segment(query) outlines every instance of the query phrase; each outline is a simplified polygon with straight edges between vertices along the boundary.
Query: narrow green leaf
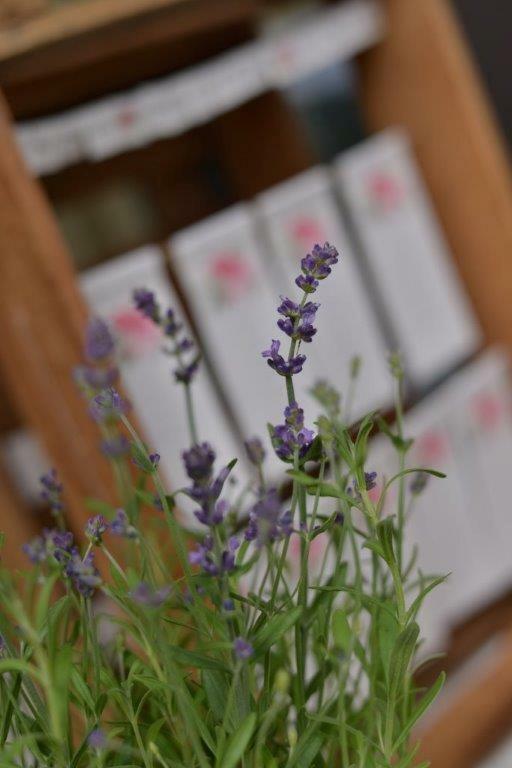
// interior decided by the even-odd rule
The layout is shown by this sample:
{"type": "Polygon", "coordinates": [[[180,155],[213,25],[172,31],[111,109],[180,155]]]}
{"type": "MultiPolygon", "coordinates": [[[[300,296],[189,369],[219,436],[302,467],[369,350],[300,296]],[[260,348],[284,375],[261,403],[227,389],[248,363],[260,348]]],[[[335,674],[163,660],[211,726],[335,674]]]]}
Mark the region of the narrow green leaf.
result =
{"type": "Polygon", "coordinates": [[[256,712],[251,712],[243,721],[237,730],[232,734],[227,742],[223,755],[216,760],[216,768],[235,768],[242,757],[253,735],[256,724],[256,712]]]}
{"type": "Polygon", "coordinates": [[[409,736],[413,728],[417,722],[429,708],[433,703],[439,694],[444,684],[446,677],[445,673],[441,672],[433,685],[421,700],[413,711],[410,717],[404,726],[393,747],[393,754],[409,736]]]}

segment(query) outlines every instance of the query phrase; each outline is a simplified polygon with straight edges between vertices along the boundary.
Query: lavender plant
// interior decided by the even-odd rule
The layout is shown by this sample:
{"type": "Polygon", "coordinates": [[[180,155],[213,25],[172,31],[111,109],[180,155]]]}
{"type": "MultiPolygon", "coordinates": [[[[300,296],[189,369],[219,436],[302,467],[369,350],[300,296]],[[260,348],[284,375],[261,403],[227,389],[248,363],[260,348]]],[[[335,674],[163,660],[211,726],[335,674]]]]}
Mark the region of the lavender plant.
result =
{"type": "Polygon", "coordinates": [[[87,330],[84,365],[74,373],[102,433],[102,450],[112,460],[121,506],[88,501],[92,514],[79,540],[67,529],[63,488],[54,470],[40,480],[55,523],[24,548],[34,567],[22,576],[2,570],[0,580],[0,766],[191,768],[305,768],[406,768],[413,764],[418,747],[412,729],[441,689],[442,675],[429,690],[417,690],[413,665],[420,638],[417,616],[424,599],[442,578],[427,577],[418,570],[403,544],[407,512],[431,470],[406,468],[411,441],[404,436],[401,397],[403,373],[398,358],[391,360],[396,392],[396,425],[393,429],[373,413],[351,430],[339,393],[323,381],[313,389],[318,405],[314,430],[307,427],[305,415],[296,398],[294,380],[306,363],[305,346],[314,342],[317,305],[311,299],[338,261],[337,249],[325,243],[303,258],[296,301],[282,296],[277,325],[289,342],[286,354],[277,339],[262,353],[273,373],[283,378],[283,422],[268,427],[272,449],[281,460],[286,481],[279,487],[268,481],[264,444],[256,437],[244,444],[254,475],[248,486],[235,492],[228,481],[236,462],[218,468],[215,448],[203,439],[194,413],[193,388],[200,357],[171,308],[164,312],[152,293],[142,288],[133,294],[136,308],[163,331],[166,353],[175,360],[174,378],[183,389],[191,440],[182,457],[189,484],[169,494],[159,473],[159,455],[144,444],[129,421],[129,405],[116,390],[115,344],[106,322],[94,319],[87,330]],[[366,467],[369,436],[379,425],[397,452],[397,475],[382,481],[381,494],[375,497],[376,473],[366,467]],[[189,528],[178,512],[182,497],[193,500],[197,525],[189,528]],[[311,553],[319,536],[325,542],[320,569],[312,569],[311,553]],[[398,488],[395,513],[384,512],[391,487],[398,488]],[[298,548],[298,567],[290,555],[298,548]]]}

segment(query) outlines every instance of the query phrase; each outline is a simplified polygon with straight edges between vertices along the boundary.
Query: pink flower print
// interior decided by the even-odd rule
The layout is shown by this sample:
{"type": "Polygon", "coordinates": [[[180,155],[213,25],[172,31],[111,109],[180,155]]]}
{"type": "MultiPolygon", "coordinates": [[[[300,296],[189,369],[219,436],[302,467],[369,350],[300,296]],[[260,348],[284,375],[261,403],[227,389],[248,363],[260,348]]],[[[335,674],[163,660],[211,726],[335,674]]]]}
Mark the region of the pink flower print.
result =
{"type": "Polygon", "coordinates": [[[402,186],[397,179],[390,174],[384,171],[375,171],[367,180],[367,191],[368,197],[373,207],[380,212],[390,212],[399,205],[403,198],[404,194],[402,186]]]}
{"type": "Polygon", "coordinates": [[[129,129],[136,122],[138,117],[136,109],[132,105],[127,104],[118,111],[116,118],[118,123],[121,128],[125,129],[129,129]]]}
{"type": "Polygon", "coordinates": [[[414,447],[414,451],[420,464],[429,465],[436,463],[443,462],[447,457],[449,453],[449,441],[447,435],[440,430],[432,429],[422,434],[417,440],[414,447]]]}
{"type": "Polygon", "coordinates": [[[312,247],[316,243],[320,243],[327,240],[323,228],[317,219],[301,214],[290,222],[289,227],[293,240],[306,250],[312,247]]]}
{"type": "Polygon", "coordinates": [[[502,419],[504,411],[504,404],[497,394],[490,392],[482,392],[474,396],[470,404],[471,413],[477,425],[481,428],[488,431],[497,427],[502,419]]]}
{"type": "Polygon", "coordinates": [[[157,348],[161,340],[161,331],[157,325],[134,308],[128,306],[113,314],[111,318],[112,325],[116,333],[120,340],[122,353],[131,358],[139,357],[144,354],[157,348]]]}
{"type": "Polygon", "coordinates": [[[213,286],[216,298],[220,304],[233,303],[238,301],[251,289],[253,282],[253,272],[251,267],[238,251],[223,251],[215,254],[210,264],[210,274],[213,279],[213,286]]]}

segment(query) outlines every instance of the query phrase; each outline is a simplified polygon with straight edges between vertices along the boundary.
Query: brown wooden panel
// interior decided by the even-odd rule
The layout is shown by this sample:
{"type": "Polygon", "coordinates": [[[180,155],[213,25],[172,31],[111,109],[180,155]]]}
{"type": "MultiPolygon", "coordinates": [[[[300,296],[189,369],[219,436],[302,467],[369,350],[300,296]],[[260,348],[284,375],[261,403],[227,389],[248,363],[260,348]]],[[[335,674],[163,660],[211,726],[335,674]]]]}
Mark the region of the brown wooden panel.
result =
{"type": "Polygon", "coordinates": [[[268,92],[233,111],[219,117],[214,126],[217,136],[216,146],[230,182],[237,196],[244,198],[249,198],[286,178],[309,168],[316,160],[313,150],[292,109],[279,92],[268,92]]]}
{"type": "Polygon", "coordinates": [[[412,137],[419,162],[455,258],[487,337],[491,341],[503,341],[512,348],[512,192],[511,178],[503,143],[477,72],[447,0],[381,0],[388,18],[388,32],[383,43],[362,56],[360,61],[362,103],[370,130],[397,124],[406,126],[412,137]]]}
{"type": "Polygon", "coordinates": [[[0,322],[2,330],[0,349],[0,369],[21,417],[35,431],[61,474],[65,484],[74,528],[79,528],[88,515],[83,503],[84,497],[93,496],[114,500],[110,468],[98,451],[99,433],[87,413],[85,405],[71,378],[72,367],[81,359],[81,337],[85,316],[85,307],[78,292],[69,258],[47,203],[39,187],[29,176],[22,162],[12,135],[8,112],[3,103],[0,115],[0,230],[2,234],[3,251],[0,261],[0,322]]]}

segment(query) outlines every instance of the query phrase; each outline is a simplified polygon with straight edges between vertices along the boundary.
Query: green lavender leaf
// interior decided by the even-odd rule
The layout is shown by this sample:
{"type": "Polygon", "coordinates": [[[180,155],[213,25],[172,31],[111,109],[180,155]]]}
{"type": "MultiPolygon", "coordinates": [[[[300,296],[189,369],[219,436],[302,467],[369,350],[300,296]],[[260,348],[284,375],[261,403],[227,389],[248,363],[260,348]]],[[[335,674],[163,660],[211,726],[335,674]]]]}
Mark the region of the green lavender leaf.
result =
{"type": "Polygon", "coordinates": [[[251,739],[255,729],[257,718],[255,712],[251,712],[243,721],[239,727],[230,737],[223,752],[222,756],[219,756],[216,762],[216,768],[236,768],[237,764],[242,757],[251,739]]]}

